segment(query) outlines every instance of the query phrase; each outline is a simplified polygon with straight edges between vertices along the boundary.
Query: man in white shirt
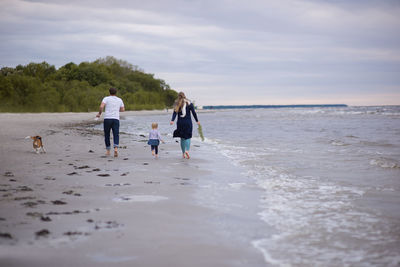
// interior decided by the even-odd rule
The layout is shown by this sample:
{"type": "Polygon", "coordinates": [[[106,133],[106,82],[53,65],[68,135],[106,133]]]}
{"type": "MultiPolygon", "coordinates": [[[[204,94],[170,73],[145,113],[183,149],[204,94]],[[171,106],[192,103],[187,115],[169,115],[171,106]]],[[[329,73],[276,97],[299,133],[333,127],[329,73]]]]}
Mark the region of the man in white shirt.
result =
{"type": "Polygon", "coordinates": [[[119,112],[124,112],[125,110],[123,100],[116,96],[117,90],[114,88],[109,88],[110,96],[104,97],[101,103],[100,107],[99,112],[95,117],[99,117],[105,108],[104,123],[104,130],[106,150],[106,155],[109,157],[111,148],[110,137],[110,131],[112,130],[113,134],[114,150],[114,157],[118,157],[119,135],[119,128],[120,124],[119,119],[119,112]]]}

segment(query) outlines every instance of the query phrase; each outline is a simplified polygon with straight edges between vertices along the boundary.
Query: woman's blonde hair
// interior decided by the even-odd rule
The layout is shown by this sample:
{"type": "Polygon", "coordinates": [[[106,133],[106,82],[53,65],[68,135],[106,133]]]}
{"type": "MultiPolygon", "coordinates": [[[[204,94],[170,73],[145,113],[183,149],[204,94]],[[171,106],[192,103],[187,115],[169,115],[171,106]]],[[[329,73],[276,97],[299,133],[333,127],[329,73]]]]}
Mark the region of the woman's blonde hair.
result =
{"type": "Polygon", "coordinates": [[[174,111],[177,113],[182,110],[182,108],[185,102],[186,98],[185,94],[183,92],[179,92],[178,97],[175,102],[174,107],[174,111]]]}
{"type": "Polygon", "coordinates": [[[154,129],[158,128],[158,123],[152,123],[152,129],[154,129]]]}

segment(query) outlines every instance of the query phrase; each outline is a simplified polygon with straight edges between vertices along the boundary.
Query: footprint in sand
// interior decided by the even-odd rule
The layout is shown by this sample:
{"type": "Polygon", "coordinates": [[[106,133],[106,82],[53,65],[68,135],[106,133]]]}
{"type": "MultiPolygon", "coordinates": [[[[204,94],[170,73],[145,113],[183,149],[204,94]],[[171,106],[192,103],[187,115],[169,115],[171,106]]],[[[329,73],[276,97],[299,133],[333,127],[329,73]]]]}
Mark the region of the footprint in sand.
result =
{"type": "Polygon", "coordinates": [[[149,184],[160,184],[160,182],[148,181],[144,181],[144,183],[149,184]]]}
{"type": "Polygon", "coordinates": [[[110,176],[110,174],[99,174],[96,176],[106,177],[110,176]]]}
{"type": "Polygon", "coordinates": [[[76,172],[73,172],[66,174],[70,176],[74,175],[78,175],[78,173],[76,172]]]}
{"type": "Polygon", "coordinates": [[[115,186],[113,187],[118,186],[128,186],[132,184],[127,183],[122,183],[124,184],[120,183],[116,183],[118,184],[105,184],[105,186],[115,186]]]}
{"type": "Polygon", "coordinates": [[[9,172],[5,172],[3,175],[6,177],[14,177],[14,174],[13,173],[8,171],[9,172]]]}
{"type": "Polygon", "coordinates": [[[26,207],[33,208],[37,206],[39,204],[36,202],[27,202],[20,204],[26,207]]]}
{"type": "Polygon", "coordinates": [[[35,218],[41,217],[44,215],[42,213],[36,212],[29,212],[25,214],[27,215],[26,216],[34,217],[35,218]]]}
{"type": "Polygon", "coordinates": [[[174,177],[174,179],[187,181],[191,179],[189,178],[184,178],[178,177],[174,177]]]}
{"type": "Polygon", "coordinates": [[[34,190],[27,186],[17,186],[19,187],[15,190],[17,191],[24,192],[32,191],[34,190]]]}

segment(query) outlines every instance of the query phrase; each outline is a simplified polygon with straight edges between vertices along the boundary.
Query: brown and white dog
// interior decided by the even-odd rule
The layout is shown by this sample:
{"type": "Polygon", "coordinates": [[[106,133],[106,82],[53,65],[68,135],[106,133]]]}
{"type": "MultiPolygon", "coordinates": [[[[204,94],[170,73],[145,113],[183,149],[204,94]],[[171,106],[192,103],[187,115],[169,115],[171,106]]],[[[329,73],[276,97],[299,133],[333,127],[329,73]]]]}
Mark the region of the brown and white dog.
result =
{"type": "Polygon", "coordinates": [[[42,137],[40,136],[28,136],[24,139],[29,139],[29,138],[33,140],[33,147],[35,151],[37,154],[42,153],[46,153],[46,152],[43,145],[42,137]]]}

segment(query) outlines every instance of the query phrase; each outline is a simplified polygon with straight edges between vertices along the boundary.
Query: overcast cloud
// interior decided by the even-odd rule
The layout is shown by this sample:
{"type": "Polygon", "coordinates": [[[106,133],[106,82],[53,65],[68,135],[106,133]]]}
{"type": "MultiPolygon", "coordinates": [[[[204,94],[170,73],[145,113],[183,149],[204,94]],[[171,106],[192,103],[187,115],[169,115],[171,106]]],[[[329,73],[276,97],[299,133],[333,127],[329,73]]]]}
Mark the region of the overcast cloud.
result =
{"type": "Polygon", "coordinates": [[[0,0],[0,67],[44,61],[59,67],[71,62],[93,61],[101,57],[111,56],[125,60],[166,81],[173,89],[184,92],[199,105],[220,104],[280,104],[343,103],[354,105],[400,104],[400,1],[350,1],[284,0],[276,1],[258,0],[240,1],[226,0],[202,1],[198,0],[140,1],[36,1],[0,0]]]}

